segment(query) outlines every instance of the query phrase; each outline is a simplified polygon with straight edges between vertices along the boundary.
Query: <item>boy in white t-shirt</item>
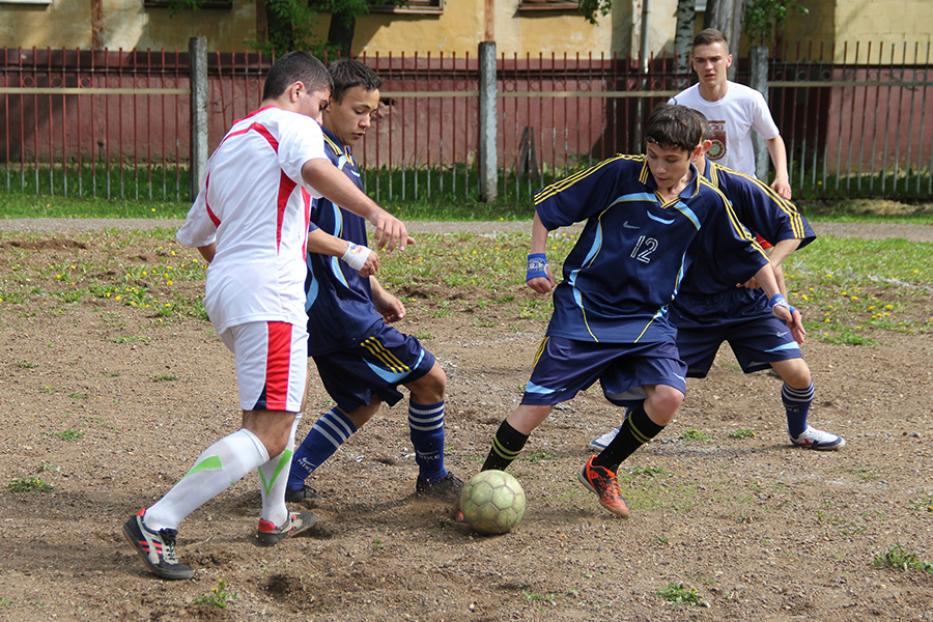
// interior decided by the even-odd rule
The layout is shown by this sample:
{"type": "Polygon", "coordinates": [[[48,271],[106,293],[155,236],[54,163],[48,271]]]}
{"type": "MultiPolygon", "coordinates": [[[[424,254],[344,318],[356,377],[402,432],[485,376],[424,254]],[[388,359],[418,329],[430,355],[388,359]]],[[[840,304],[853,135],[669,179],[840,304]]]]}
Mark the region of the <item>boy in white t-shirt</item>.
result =
{"type": "Polygon", "coordinates": [[[683,105],[703,113],[709,121],[709,136],[714,144],[705,157],[719,164],[753,176],[756,171],[754,149],[751,134],[753,128],[765,141],[775,169],[775,177],[770,186],[784,199],[790,199],[792,194],[788,173],[786,147],[763,96],[758,91],[727,79],[727,69],[732,65],[733,57],[729,52],[728,43],[720,30],[704,29],[693,39],[692,64],[697,74],[699,82],[670,99],[669,103],[683,105]]]}
{"type": "Polygon", "coordinates": [[[375,228],[379,246],[402,247],[411,242],[404,224],[379,207],[333,166],[324,151],[323,136],[317,120],[329,101],[332,81],[323,63],[305,53],[291,53],[275,62],[265,82],[262,107],[234,124],[208,161],[206,178],[177,238],[183,246],[196,247],[210,264],[206,276],[204,304],[213,325],[234,356],[243,420],[240,429],[209,446],[185,475],[160,501],[129,518],[122,530],[151,572],[164,579],[191,579],[194,570],[177,559],[175,545],[178,526],[186,516],[256,468],[260,475],[262,507],[257,534],[260,545],[271,545],[310,528],[316,520],[311,512],[289,513],[284,501],[285,487],[307,376],[307,342],[304,283],[306,274],[305,258],[309,241],[316,252],[335,254],[363,273],[374,270],[376,257],[367,250],[317,230],[308,234],[311,197],[325,196],[367,219],[375,228]]]}

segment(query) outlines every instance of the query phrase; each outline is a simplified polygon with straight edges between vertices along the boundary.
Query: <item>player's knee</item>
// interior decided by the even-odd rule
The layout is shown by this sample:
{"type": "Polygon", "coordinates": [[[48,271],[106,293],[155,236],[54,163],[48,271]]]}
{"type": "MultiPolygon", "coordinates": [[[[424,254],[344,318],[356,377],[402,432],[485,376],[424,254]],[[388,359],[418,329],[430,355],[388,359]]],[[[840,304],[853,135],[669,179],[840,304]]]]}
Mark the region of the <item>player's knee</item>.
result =
{"type": "Polygon", "coordinates": [[[416,381],[408,385],[414,399],[419,403],[435,403],[443,400],[446,392],[447,380],[447,376],[439,364],[435,363],[431,370],[424,376],[416,381]]]}
{"type": "Polygon", "coordinates": [[[803,359],[794,359],[783,362],[777,369],[778,373],[786,384],[792,388],[802,390],[810,386],[812,379],[809,367],[803,359]]]}
{"type": "Polygon", "coordinates": [[[651,418],[659,425],[668,425],[680,407],[684,399],[684,395],[679,391],[671,387],[662,386],[658,386],[649,396],[645,403],[646,410],[651,418]]]}

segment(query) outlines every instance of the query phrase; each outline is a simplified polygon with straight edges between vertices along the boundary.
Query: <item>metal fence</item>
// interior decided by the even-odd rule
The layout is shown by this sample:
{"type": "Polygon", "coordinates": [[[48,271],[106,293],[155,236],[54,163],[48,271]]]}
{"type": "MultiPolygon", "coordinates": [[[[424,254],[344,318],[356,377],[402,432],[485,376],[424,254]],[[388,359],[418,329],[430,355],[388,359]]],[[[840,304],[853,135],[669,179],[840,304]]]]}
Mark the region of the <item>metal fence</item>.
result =
{"type": "MultiPolygon", "coordinates": [[[[0,49],[0,190],[54,195],[187,200],[190,139],[190,65],[187,51],[161,51],[0,49]]],[[[933,193],[933,100],[929,44],[923,49],[886,44],[859,43],[834,50],[799,46],[778,51],[769,66],[769,103],[788,146],[792,183],[798,196],[930,197],[933,193]]],[[[641,152],[640,125],[653,107],[690,83],[693,77],[676,73],[671,58],[650,58],[648,74],[639,73],[640,59],[615,56],[539,55],[500,57],[497,64],[499,195],[519,202],[544,183],[617,152],[641,152]]],[[[355,150],[364,167],[369,191],[380,201],[475,198],[477,194],[478,104],[479,67],[475,56],[390,54],[360,57],[383,77],[383,116],[355,150]]],[[[256,107],[270,59],[256,52],[208,54],[209,144],[215,146],[231,123],[256,107]]],[[[746,83],[748,62],[740,62],[739,81],[746,83]]]]}

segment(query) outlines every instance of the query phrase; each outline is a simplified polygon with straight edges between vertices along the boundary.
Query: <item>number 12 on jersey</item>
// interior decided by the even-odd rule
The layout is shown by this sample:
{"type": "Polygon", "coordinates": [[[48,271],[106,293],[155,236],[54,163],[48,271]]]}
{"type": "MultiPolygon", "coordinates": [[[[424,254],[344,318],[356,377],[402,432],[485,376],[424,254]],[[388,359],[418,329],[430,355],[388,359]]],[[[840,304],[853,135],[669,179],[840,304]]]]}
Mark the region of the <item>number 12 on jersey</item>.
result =
{"type": "Polygon", "coordinates": [[[630,257],[647,264],[651,261],[650,255],[657,249],[659,244],[657,239],[643,235],[640,235],[630,255],[630,257]]]}

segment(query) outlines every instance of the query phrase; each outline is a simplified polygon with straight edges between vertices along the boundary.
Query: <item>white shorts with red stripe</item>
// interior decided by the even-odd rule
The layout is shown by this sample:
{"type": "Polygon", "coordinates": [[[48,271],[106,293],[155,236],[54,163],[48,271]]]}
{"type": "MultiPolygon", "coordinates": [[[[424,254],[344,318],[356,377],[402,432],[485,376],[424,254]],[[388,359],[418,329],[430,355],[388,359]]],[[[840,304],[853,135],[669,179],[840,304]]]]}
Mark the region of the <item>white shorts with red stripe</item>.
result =
{"type": "Polygon", "coordinates": [[[241,409],[246,411],[263,410],[300,412],[307,382],[307,346],[308,334],[305,326],[278,321],[265,321],[236,325],[229,328],[220,335],[224,343],[234,354],[241,409]]]}

